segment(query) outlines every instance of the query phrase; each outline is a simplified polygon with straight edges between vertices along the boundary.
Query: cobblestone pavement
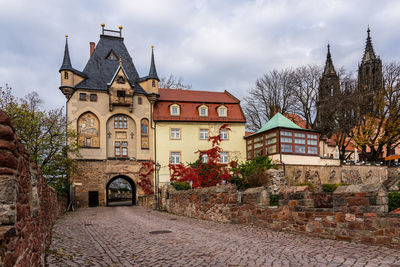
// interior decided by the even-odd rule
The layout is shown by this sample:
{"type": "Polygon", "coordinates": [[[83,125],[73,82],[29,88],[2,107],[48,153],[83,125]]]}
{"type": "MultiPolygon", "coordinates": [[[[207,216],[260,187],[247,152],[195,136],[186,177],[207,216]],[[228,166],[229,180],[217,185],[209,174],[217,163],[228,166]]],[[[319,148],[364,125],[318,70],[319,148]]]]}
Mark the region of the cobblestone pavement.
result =
{"type": "Polygon", "coordinates": [[[265,229],[242,225],[223,224],[187,218],[165,213],[147,210],[140,207],[102,207],[81,209],[73,213],[68,213],[58,220],[54,226],[52,244],[47,253],[47,262],[49,266],[400,266],[400,251],[392,249],[311,237],[280,232],[276,232],[265,229]],[[152,231],[172,231],[169,233],[150,234],[152,231]]]}

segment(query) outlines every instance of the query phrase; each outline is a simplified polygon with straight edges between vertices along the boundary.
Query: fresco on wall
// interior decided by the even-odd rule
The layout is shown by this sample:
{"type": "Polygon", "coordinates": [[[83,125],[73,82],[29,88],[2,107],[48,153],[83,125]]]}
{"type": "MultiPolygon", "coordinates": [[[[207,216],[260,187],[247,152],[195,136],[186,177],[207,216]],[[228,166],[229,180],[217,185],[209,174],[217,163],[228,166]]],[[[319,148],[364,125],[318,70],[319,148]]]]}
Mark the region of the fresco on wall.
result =
{"type": "Polygon", "coordinates": [[[149,147],[149,121],[146,119],[142,119],[141,124],[141,148],[144,149],[148,149],[149,147]]]}
{"type": "Polygon", "coordinates": [[[78,141],[80,146],[85,147],[100,147],[99,128],[99,122],[97,118],[94,114],[89,112],[82,115],[78,120],[78,141]]]}

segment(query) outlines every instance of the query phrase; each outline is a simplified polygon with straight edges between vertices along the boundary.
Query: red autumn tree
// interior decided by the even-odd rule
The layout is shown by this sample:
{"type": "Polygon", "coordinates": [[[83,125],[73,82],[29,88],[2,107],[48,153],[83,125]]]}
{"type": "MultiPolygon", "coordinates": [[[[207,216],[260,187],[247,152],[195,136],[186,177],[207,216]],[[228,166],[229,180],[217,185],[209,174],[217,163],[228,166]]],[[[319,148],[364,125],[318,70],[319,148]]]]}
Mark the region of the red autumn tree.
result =
{"type": "Polygon", "coordinates": [[[215,136],[210,136],[208,141],[211,141],[212,147],[208,150],[194,152],[199,154],[199,158],[197,161],[186,166],[182,163],[178,164],[169,164],[171,178],[171,182],[192,182],[193,188],[197,188],[214,186],[221,183],[222,180],[229,181],[232,177],[231,171],[229,170],[228,166],[232,166],[236,163],[234,161],[230,162],[229,165],[220,163],[220,153],[222,149],[220,147],[221,137],[220,133],[222,129],[231,130],[226,123],[219,128],[219,134],[215,136]],[[207,158],[207,162],[203,162],[203,158],[207,158]]]}

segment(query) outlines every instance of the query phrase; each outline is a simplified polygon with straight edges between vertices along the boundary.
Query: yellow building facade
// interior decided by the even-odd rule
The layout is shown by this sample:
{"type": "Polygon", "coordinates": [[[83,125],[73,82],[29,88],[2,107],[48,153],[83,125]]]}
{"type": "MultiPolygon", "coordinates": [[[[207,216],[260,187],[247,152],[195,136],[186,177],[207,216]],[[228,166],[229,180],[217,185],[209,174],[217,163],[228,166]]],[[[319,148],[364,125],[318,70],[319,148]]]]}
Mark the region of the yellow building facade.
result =
{"type": "MultiPolygon", "coordinates": [[[[199,156],[194,152],[211,148],[211,144],[208,140],[209,136],[217,135],[219,127],[224,124],[228,124],[232,131],[222,133],[225,138],[220,144],[223,151],[221,160],[225,162],[232,159],[245,160],[244,132],[245,120],[238,100],[228,92],[212,92],[159,88],[159,80],[155,65],[153,48],[148,76],[140,77],[122,38],[122,26],[119,31],[105,29],[103,24],[102,33],[97,45],[90,41],[90,57],[83,71],[79,71],[72,67],[68,45],[68,37],[66,40],[63,63],[60,69],[60,90],[66,97],[66,111],[69,128],[77,133],[77,141],[80,147],[79,155],[74,158],[78,169],[70,174],[70,181],[73,186],[73,194],[76,206],[89,206],[108,205],[110,184],[118,179],[126,180],[132,189],[132,204],[136,204],[138,197],[147,194],[146,189],[141,186],[140,170],[144,162],[157,162],[161,163],[160,178],[161,183],[167,183],[169,179],[168,163],[193,162],[199,156]]],[[[155,188],[156,172],[150,178],[155,188]]]]}

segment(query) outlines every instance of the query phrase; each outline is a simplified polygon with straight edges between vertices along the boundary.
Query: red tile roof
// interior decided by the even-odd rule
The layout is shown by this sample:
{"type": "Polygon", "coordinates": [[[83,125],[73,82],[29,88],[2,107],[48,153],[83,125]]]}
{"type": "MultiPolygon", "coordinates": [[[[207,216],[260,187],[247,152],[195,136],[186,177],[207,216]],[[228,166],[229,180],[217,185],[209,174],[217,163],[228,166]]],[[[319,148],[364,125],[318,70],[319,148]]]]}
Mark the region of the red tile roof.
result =
{"type": "Polygon", "coordinates": [[[245,132],[245,136],[248,136],[253,134],[256,132],[246,131],[245,132]]]}
{"type": "Polygon", "coordinates": [[[167,101],[188,102],[211,103],[239,103],[240,101],[234,97],[227,91],[223,92],[199,91],[192,90],[174,89],[161,89],[160,87],[159,92],[160,96],[159,101],[167,101]]]}
{"type": "Polygon", "coordinates": [[[291,113],[287,113],[283,115],[286,117],[296,124],[300,127],[304,129],[311,129],[311,127],[310,126],[306,127],[306,123],[304,119],[302,119],[299,115],[291,113]]]}
{"type": "Polygon", "coordinates": [[[191,121],[222,122],[236,122],[245,123],[245,118],[243,112],[240,106],[240,101],[233,96],[228,92],[214,92],[176,89],[159,89],[160,98],[159,98],[154,107],[154,121],[191,121]],[[180,107],[180,116],[171,116],[169,108],[171,104],[178,104],[180,107]],[[208,108],[208,117],[203,117],[199,116],[198,107],[204,103],[208,108]],[[216,109],[222,105],[227,106],[227,117],[219,117],[216,109]]]}
{"type": "Polygon", "coordinates": [[[393,213],[400,214],[400,208],[397,209],[390,212],[391,213],[393,213]]]}

